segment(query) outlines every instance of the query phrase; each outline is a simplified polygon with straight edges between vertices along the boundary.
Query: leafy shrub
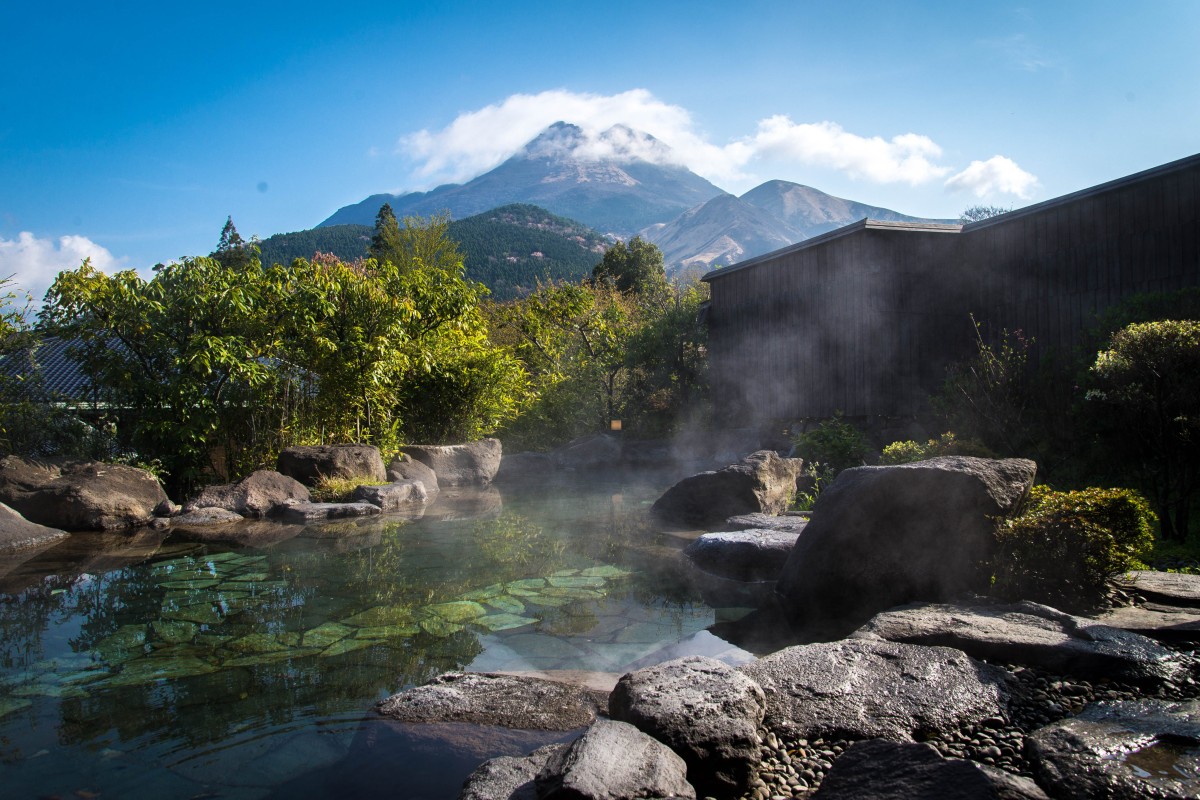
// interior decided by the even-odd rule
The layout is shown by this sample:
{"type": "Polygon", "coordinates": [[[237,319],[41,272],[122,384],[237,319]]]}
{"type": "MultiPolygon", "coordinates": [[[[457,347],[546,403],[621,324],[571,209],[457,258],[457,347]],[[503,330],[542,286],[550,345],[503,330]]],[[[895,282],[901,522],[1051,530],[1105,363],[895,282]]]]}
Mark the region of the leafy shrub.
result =
{"type": "Polygon", "coordinates": [[[865,436],[857,428],[846,422],[839,415],[822,422],[814,429],[794,437],[795,453],[811,464],[819,464],[831,470],[834,475],[845,469],[863,465],[871,447],[865,436]]]}
{"type": "Polygon", "coordinates": [[[1079,610],[1095,607],[1103,599],[1108,578],[1133,567],[1151,548],[1156,517],[1143,497],[1132,490],[1092,488],[1068,492],[1057,492],[1041,486],[1034,488],[1024,512],[1000,525],[997,536],[999,547],[994,570],[994,592],[1008,599],[1044,602],[1066,610],[1079,610]]]}
{"type": "Polygon", "coordinates": [[[353,478],[322,477],[310,491],[310,497],[313,502],[350,502],[355,491],[359,486],[370,485],[380,485],[378,481],[363,477],[353,478]]]}
{"type": "Polygon", "coordinates": [[[898,441],[888,445],[882,451],[881,463],[887,465],[911,463],[941,456],[955,455],[988,457],[992,455],[988,449],[976,441],[968,439],[958,439],[953,432],[947,432],[936,438],[931,438],[924,445],[912,440],[898,441]]]}

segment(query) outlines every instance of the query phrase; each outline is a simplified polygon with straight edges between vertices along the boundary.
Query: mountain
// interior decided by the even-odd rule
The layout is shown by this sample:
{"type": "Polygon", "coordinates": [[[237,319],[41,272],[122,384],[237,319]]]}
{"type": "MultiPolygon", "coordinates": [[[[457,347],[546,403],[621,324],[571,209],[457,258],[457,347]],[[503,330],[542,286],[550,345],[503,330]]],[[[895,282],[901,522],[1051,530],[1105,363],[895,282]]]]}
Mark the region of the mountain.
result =
{"type": "Polygon", "coordinates": [[[789,245],[806,237],[802,233],[763,210],[732,195],[723,194],[687,211],[669,223],[644,229],[641,236],[661,248],[669,272],[706,270],[715,264],[727,265],[789,245]]]}
{"type": "Polygon", "coordinates": [[[494,169],[463,184],[446,184],[430,191],[395,195],[374,195],[357,204],[343,207],[320,224],[324,227],[345,224],[372,225],[381,204],[390,203],[396,215],[427,215],[447,209],[455,220],[507,204],[518,203],[533,204],[581,222],[597,230],[627,236],[655,223],[666,223],[687,210],[724,193],[713,184],[672,161],[671,148],[650,135],[619,124],[596,136],[590,136],[577,126],[560,122],[551,125],[519,152],[494,169]]]}
{"type": "MultiPolygon", "coordinates": [[[[488,285],[494,299],[505,300],[524,295],[535,288],[538,280],[578,280],[589,273],[601,259],[611,240],[577,221],[559,216],[533,205],[511,203],[465,219],[451,221],[448,232],[463,254],[466,277],[488,285]]],[[[364,225],[342,224],[271,236],[260,243],[261,260],[266,264],[289,263],[296,258],[311,258],[315,252],[333,253],[345,261],[365,257],[374,228],[364,225]]]]}
{"type": "Polygon", "coordinates": [[[702,271],[716,264],[730,265],[821,234],[865,218],[889,221],[914,222],[953,222],[957,220],[930,220],[909,216],[884,208],[836,197],[807,186],[780,180],[771,180],[737,197],[723,195],[712,199],[664,225],[649,226],[640,233],[643,237],[659,246],[664,251],[664,260],[670,273],[702,271]]]}
{"type": "Polygon", "coordinates": [[[780,180],[772,180],[746,192],[740,199],[765,211],[804,234],[806,239],[865,218],[886,221],[911,222],[954,222],[958,220],[929,220],[902,214],[891,210],[833,196],[807,186],[780,180]]]}

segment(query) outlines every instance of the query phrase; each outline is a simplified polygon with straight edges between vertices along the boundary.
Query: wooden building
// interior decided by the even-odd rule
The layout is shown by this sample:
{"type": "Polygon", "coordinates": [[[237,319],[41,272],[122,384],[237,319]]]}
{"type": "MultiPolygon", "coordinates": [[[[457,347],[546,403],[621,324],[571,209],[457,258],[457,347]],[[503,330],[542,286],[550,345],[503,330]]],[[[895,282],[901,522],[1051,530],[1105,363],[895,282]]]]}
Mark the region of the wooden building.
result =
{"type": "Polygon", "coordinates": [[[1200,159],[1199,155],[966,226],[860,221],[837,230],[703,276],[710,285],[710,376],[719,419],[740,424],[828,417],[839,412],[851,417],[914,417],[926,410],[928,396],[942,384],[947,366],[975,352],[971,315],[991,333],[1019,329],[1034,339],[1037,355],[1069,354],[1076,348],[1098,313],[1128,296],[1200,285],[1200,159]]]}

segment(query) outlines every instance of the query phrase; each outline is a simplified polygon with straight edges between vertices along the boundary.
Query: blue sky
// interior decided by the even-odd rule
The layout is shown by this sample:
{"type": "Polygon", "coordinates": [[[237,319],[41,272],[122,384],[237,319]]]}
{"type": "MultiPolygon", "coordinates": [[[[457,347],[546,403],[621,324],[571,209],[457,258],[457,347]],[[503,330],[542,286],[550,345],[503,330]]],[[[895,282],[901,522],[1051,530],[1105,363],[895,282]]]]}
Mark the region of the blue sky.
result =
{"type": "Polygon", "coordinates": [[[923,216],[952,217],[973,203],[1023,206],[1200,152],[1200,2],[1070,2],[1033,4],[728,2],[474,3],[76,3],[7,3],[0,12],[7,45],[0,49],[4,112],[0,120],[0,268],[39,295],[57,270],[75,267],[85,255],[109,271],[211,251],[228,214],[246,237],[310,228],[339,208],[377,192],[422,189],[487,170],[543,126],[559,118],[597,129],[621,120],[645,129],[674,147],[676,158],[735,194],[774,177],[804,183],[840,196],[923,216]]]}

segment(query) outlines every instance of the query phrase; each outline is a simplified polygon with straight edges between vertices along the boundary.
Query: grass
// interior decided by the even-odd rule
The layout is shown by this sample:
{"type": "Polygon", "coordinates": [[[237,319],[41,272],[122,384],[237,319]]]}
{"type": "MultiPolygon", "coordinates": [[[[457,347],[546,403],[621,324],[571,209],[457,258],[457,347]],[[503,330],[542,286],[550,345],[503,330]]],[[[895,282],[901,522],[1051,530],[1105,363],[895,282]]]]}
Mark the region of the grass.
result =
{"type": "Polygon", "coordinates": [[[376,481],[364,477],[348,478],[322,477],[315,486],[310,489],[310,497],[313,502],[324,502],[328,503],[347,502],[351,501],[354,491],[360,486],[384,485],[376,481]]]}

